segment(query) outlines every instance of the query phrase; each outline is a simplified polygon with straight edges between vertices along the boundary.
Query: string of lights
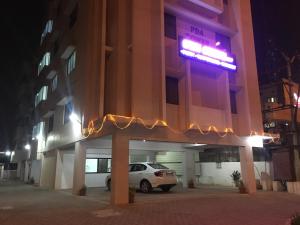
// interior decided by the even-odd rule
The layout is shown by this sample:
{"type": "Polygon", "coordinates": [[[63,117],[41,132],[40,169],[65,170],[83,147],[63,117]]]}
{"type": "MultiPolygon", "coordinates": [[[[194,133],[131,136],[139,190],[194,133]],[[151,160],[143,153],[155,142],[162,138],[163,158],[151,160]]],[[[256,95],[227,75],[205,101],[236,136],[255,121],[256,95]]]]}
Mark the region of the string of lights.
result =
{"type": "MultiPolygon", "coordinates": [[[[82,133],[85,138],[87,138],[92,135],[100,133],[103,129],[106,122],[109,122],[119,129],[122,130],[129,128],[132,124],[140,124],[146,129],[151,130],[157,127],[166,127],[170,130],[175,133],[185,133],[192,130],[198,130],[201,135],[206,135],[214,133],[218,135],[220,138],[224,138],[228,135],[233,135],[239,138],[241,138],[236,134],[232,128],[226,128],[223,130],[219,130],[216,126],[212,125],[205,129],[200,127],[199,124],[191,123],[186,131],[181,132],[169,126],[166,121],[157,119],[158,120],[152,121],[152,125],[148,125],[147,121],[139,117],[131,117],[118,115],[108,114],[101,119],[95,120],[90,121],[87,128],[82,128],[82,133]]],[[[272,134],[266,133],[259,133],[255,131],[251,131],[250,136],[260,136],[269,137],[269,143],[276,142],[280,139],[272,134]]]]}

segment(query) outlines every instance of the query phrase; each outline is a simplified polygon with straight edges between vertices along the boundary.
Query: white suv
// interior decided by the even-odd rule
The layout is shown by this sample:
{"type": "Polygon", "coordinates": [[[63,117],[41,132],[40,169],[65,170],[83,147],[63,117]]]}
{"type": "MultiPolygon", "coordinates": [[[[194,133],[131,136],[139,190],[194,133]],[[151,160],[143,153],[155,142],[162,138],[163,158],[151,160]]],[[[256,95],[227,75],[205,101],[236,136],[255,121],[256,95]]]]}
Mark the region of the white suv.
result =
{"type": "MultiPolygon", "coordinates": [[[[144,193],[151,192],[153,188],[161,188],[163,192],[168,192],[171,188],[177,184],[177,180],[175,171],[169,169],[161,164],[148,162],[141,162],[139,163],[134,163],[129,165],[129,186],[134,188],[139,189],[144,193]]],[[[111,175],[106,177],[106,185],[109,191],[111,188],[111,175]]]]}

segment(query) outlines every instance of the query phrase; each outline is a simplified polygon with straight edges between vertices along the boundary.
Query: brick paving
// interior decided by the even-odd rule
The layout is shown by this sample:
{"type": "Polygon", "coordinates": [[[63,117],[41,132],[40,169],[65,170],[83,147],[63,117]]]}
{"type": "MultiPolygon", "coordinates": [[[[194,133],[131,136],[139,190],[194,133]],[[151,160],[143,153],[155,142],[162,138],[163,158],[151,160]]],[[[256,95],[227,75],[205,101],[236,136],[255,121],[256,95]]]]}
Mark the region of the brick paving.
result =
{"type": "Polygon", "coordinates": [[[128,225],[220,225],[285,225],[288,218],[295,212],[300,212],[300,196],[286,193],[260,192],[254,195],[242,195],[232,191],[227,191],[217,190],[209,191],[204,189],[190,190],[186,192],[182,192],[166,194],[157,193],[145,195],[137,193],[137,203],[121,207],[113,208],[109,207],[103,199],[89,196],[87,197],[81,197],[73,196],[66,192],[60,192],[50,191],[35,187],[14,182],[8,183],[0,183],[0,225],[128,225]]]}

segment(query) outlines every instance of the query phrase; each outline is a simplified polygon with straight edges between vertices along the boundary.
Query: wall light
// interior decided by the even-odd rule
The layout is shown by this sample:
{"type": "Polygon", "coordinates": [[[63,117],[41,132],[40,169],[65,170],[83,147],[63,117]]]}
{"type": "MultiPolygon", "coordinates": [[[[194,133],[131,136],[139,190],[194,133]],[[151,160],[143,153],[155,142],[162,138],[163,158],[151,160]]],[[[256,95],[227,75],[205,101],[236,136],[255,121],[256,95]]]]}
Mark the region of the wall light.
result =
{"type": "Polygon", "coordinates": [[[72,123],[76,123],[74,122],[80,123],[80,120],[78,116],[77,115],[77,114],[73,113],[75,112],[72,112],[69,117],[72,123]]]}
{"type": "Polygon", "coordinates": [[[254,135],[247,138],[247,140],[248,144],[253,147],[263,147],[263,141],[266,140],[270,140],[274,138],[269,136],[254,135]]]}
{"type": "Polygon", "coordinates": [[[27,150],[30,150],[31,149],[31,145],[27,143],[24,147],[26,151],[27,150]]]}
{"type": "Polygon", "coordinates": [[[11,151],[7,150],[5,153],[6,156],[10,156],[11,155],[11,151]]]}

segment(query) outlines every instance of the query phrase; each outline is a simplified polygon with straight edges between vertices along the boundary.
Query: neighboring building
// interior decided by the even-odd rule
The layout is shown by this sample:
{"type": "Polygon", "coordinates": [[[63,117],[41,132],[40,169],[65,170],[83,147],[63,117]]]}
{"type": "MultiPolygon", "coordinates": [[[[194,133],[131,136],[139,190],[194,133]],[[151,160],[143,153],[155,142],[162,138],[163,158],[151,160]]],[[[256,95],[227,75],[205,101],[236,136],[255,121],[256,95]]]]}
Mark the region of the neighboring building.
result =
{"type": "MultiPolygon", "coordinates": [[[[272,154],[272,163],[273,179],[285,181],[294,180],[300,180],[300,164],[298,151],[292,147],[293,144],[291,128],[292,122],[291,109],[295,109],[300,107],[300,102],[298,97],[299,93],[299,84],[292,82],[291,86],[292,96],[292,103],[290,100],[289,89],[290,91],[289,82],[287,79],[283,79],[278,82],[260,85],[261,101],[263,112],[263,116],[264,130],[269,133],[280,134],[280,139],[273,143],[269,143],[265,145],[266,150],[272,154]]],[[[295,112],[297,116],[297,120],[293,119],[299,128],[300,114],[298,108],[295,112]]]]}
{"type": "Polygon", "coordinates": [[[49,4],[49,16],[41,39],[40,62],[37,68],[37,85],[35,103],[35,124],[33,135],[36,146],[32,151],[33,160],[41,163],[40,186],[61,189],[72,188],[75,195],[85,185],[89,187],[105,186],[104,180],[108,173],[112,172],[111,202],[115,204],[128,203],[128,162],[149,161],[157,161],[176,171],[179,180],[186,186],[189,180],[200,183],[232,185],[230,174],[235,170],[241,170],[243,180],[250,194],[256,191],[255,172],[257,180],[261,171],[269,171],[265,161],[255,163],[258,170],[254,170],[252,147],[261,147],[263,132],[253,37],[250,0],[88,0],[51,0],[49,4]]]}
{"type": "Polygon", "coordinates": [[[16,125],[13,142],[14,148],[10,149],[13,153],[13,157],[10,158],[10,162],[17,163],[17,169],[18,173],[15,175],[21,180],[27,182],[29,173],[28,161],[30,156],[30,144],[32,137],[31,133],[33,125],[33,117],[32,117],[34,109],[33,104],[33,99],[34,79],[32,75],[33,65],[34,63],[23,62],[21,66],[20,73],[16,81],[18,84],[18,89],[16,90],[17,100],[17,111],[15,121],[16,119],[16,125]]]}

